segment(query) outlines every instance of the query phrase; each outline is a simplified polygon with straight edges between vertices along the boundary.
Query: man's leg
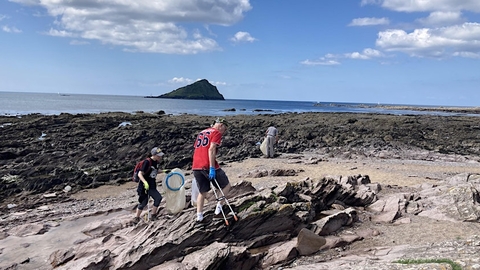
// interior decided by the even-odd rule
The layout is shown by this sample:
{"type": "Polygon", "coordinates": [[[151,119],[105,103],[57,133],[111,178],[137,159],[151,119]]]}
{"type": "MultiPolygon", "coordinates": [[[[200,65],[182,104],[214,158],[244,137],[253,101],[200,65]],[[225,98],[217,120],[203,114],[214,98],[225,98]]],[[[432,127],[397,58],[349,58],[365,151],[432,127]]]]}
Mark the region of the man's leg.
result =
{"type": "Polygon", "coordinates": [[[199,193],[197,197],[197,221],[202,221],[203,219],[203,211],[204,203],[205,193],[199,193]]]}
{"type": "Polygon", "coordinates": [[[203,221],[203,213],[204,203],[206,195],[210,189],[210,180],[208,179],[208,175],[206,171],[196,170],[193,171],[193,172],[196,182],[198,188],[197,205],[197,215],[196,220],[200,222],[203,221]]]}
{"type": "MultiPolygon", "coordinates": [[[[231,187],[230,183],[222,189],[222,191],[225,197],[226,200],[227,196],[231,189],[231,187]]],[[[221,200],[223,201],[219,201],[219,202],[221,205],[222,207],[225,203],[225,200],[221,200]]]]}
{"type": "MultiPolygon", "coordinates": [[[[229,193],[231,189],[231,185],[230,185],[228,177],[222,169],[218,169],[217,172],[217,181],[220,187],[224,186],[223,187],[222,190],[224,197],[225,195],[225,200],[222,200],[218,202],[216,207],[215,212],[216,215],[220,214],[222,208],[225,203],[226,198],[229,193]]],[[[219,197],[223,194],[217,194],[219,197]]]]}
{"type": "Polygon", "coordinates": [[[270,141],[269,136],[266,137],[267,143],[267,148],[266,146],[267,150],[266,148],[267,155],[266,153],[267,158],[270,157],[270,141]]]}
{"type": "Polygon", "coordinates": [[[274,157],[274,148],[273,150],[274,138],[271,136],[267,136],[267,157],[274,157]]]}
{"type": "Polygon", "coordinates": [[[224,192],[224,194],[226,198],[231,189],[231,187],[230,183],[222,189],[223,194],[224,192]]]}

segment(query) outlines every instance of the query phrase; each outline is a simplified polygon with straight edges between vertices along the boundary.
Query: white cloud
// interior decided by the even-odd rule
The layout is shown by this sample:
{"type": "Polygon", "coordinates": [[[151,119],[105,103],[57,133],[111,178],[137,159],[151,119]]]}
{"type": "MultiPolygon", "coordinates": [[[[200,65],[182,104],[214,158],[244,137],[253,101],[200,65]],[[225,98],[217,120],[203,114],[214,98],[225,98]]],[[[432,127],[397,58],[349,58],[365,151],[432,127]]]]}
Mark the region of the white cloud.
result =
{"type": "Polygon", "coordinates": [[[337,60],[328,59],[324,57],[323,57],[316,60],[310,60],[308,59],[301,62],[301,64],[306,65],[312,66],[319,65],[328,65],[326,66],[335,65],[340,65],[340,62],[336,61],[337,60]]]}
{"type": "Polygon", "coordinates": [[[357,52],[349,53],[344,54],[344,57],[347,58],[354,59],[367,60],[369,59],[383,57],[384,55],[380,51],[373,49],[369,48],[365,48],[362,53],[357,52]]]}
{"type": "Polygon", "coordinates": [[[371,4],[380,5],[385,8],[396,11],[407,12],[414,12],[437,11],[456,11],[467,10],[475,12],[480,12],[480,1],[476,0],[362,0],[361,4],[364,5],[371,4]]]}
{"type": "Polygon", "coordinates": [[[453,56],[463,57],[465,58],[480,59],[480,51],[479,53],[467,52],[456,52],[452,54],[454,55],[453,56]]]}
{"type": "Polygon", "coordinates": [[[201,31],[191,26],[196,24],[200,26],[212,24],[227,26],[234,24],[243,19],[244,13],[252,9],[248,0],[216,0],[202,1],[180,0],[146,0],[130,1],[120,0],[96,1],[45,0],[10,0],[10,1],[26,5],[38,5],[46,9],[47,13],[55,19],[56,29],[52,29],[49,33],[56,36],[73,37],[89,40],[97,40],[104,44],[109,44],[124,47],[126,51],[177,54],[190,54],[218,50],[219,46],[214,39],[202,35],[201,31]]]}
{"type": "Polygon", "coordinates": [[[238,43],[241,42],[253,42],[257,40],[251,36],[248,32],[240,32],[242,31],[238,32],[231,38],[231,41],[238,43]]]}
{"type": "Polygon", "coordinates": [[[403,30],[395,29],[380,32],[376,41],[376,45],[387,51],[398,51],[406,53],[412,56],[423,57],[436,57],[455,56],[454,52],[469,52],[475,54],[480,53],[480,23],[464,23],[464,24],[446,27],[436,28],[428,28],[416,29],[410,33],[403,30]]]}
{"type": "Polygon", "coordinates": [[[22,31],[14,27],[4,26],[3,25],[2,29],[4,32],[11,33],[21,33],[22,31]]]}
{"type": "Polygon", "coordinates": [[[432,12],[428,17],[419,19],[416,21],[423,25],[430,26],[444,26],[449,25],[456,24],[462,21],[463,20],[461,16],[463,14],[460,12],[451,12],[435,11],[437,12],[432,12]]]}
{"type": "Polygon", "coordinates": [[[480,12],[480,1],[476,0],[411,0],[407,1],[403,0],[362,0],[360,5],[379,5],[384,8],[399,12],[430,12],[429,17],[420,18],[414,21],[418,24],[425,28],[419,28],[408,31],[406,29],[390,29],[385,31],[379,32],[375,45],[385,51],[393,51],[402,52],[414,57],[427,57],[442,58],[454,56],[462,57],[475,58],[480,52],[480,24],[475,22],[464,22],[468,19],[462,17],[462,11],[469,12],[480,12]]]}
{"type": "MultiPolygon", "coordinates": [[[[15,27],[12,27],[5,25],[3,26],[2,27],[2,31],[9,33],[20,33],[23,32],[15,27]]],[[[0,14],[0,21],[5,20],[3,19],[7,19],[10,17],[2,14],[0,14]]]]}
{"type": "MultiPolygon", "coordinates": [[[[175,77],[167,81],[171,84],[175,84],[186,85],[191,84],[197,81],[201,80],[203,79],[199,78],[195,80],[187,78],[181,77],[175,77]]],[[[210,81],[209,81],[212,85],[216,86],[220,85],[224,86],[228,84],[226,82],[214,81],[216,82],[210,81]]]]}
{"type": "Polygon", "coordinates": [[[36,5],[40,4],[40,0],[9,0],[10,2],[14,2],[19,3],[30,6],[36,5]]]}
{"type": "Polygon", "coordinates": [[[62,31],[55,29],[50,29],[48,33],[45,33],[48,35],[58,37],[76,37],[75,34],[67,31],[61,30],[62,31]]]}
{"type": "Polygon", "coordinates": [[[381,58],[385,57],[383,53],[377,50],[369,48],[365,48],[362,52],[356,52],[340,54],[337,55],[333,54],[327,54],[323,57],[322,57],[317,60],[310,60],[308,59],[301,62],[300,64],[313,66],[318,65],[340,65],[340,59],[344,59],[365,60],[369,60],[375,58],[381,58]]]}
{"type": "Polygon", "coordinates": [[[214,82],[210,82],[212,85],[217,86],[222,85],[220,86],[225,86],[228,84],[225,82],[216,81],[214,82]]]}
{"type": "Polygon", "coordinates": [[[175,77],[171,79],[167,82],[174,84],[189,84],[195,81],[193,80],[188,78],[180,77],[175,77]]]}
{"type": "Polygon", "coordinates": [[[90,44],[89,42],[82,40],[73,40],[68,44],[75,45],[86,45],[90,44]]]}
{"type": "Polygon", "coordinates": [[[382,0],[362,0],[361,2],[361,6],[372,4],[379,5],[384,1],[382,0]]]}
{"type": "Polygon", "coordinates": [[[351,23],[347,26],[362,26],[381,25],[388,25],[390,22],[388,18],[382,17],[384,18],[359,18],[353,19],[351,23]]]}

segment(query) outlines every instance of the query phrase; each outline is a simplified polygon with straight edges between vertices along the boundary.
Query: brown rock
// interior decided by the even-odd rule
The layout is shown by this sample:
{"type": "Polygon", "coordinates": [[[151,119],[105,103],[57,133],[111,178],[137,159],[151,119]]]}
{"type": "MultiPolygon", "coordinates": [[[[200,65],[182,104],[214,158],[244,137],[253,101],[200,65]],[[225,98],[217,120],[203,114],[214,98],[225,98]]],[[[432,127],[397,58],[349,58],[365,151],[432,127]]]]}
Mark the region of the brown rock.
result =
{"type": "Polygon", "coordinates": [[[297,237],[297,243],[296,247],[298,251],[300,256],[310,255],[320,250],[321,247],[326,244],[326,241],[324,237],[320,236],[309,230],[305,228],[300,231],[298,236],[297,237]]]}

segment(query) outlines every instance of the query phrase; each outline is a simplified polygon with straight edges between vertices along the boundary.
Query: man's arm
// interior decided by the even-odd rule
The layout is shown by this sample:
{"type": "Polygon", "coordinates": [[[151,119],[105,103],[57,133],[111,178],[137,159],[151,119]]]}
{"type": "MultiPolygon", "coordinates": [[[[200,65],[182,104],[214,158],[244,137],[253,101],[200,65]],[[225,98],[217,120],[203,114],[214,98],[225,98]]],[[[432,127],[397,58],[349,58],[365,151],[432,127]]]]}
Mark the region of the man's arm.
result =
{"type": "Polygon", "coordinates": [[[216,154],[217,150],[217,144],[212,142],[210,145],[208,152],[209,158],[209,163],[210,167],[215,167],[216,154]]]}

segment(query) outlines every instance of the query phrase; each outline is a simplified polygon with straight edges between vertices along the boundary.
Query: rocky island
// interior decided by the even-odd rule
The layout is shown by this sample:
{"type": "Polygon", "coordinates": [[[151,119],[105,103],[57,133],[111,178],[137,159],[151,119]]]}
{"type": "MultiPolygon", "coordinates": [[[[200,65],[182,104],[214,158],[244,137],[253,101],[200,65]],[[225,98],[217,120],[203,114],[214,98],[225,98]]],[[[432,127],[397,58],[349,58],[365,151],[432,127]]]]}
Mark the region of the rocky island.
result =
{"type": "Polygon", "coordinates": [[[212,85],[208,80],[202,79],[194,83],[177,89],[168,93],[162,95],[156,96],[148,96],[148,98],[159,98],[180,99],[184,99],[207,100],[224,100],[223,94],[220,94],[216,86],[212,85]]]}

